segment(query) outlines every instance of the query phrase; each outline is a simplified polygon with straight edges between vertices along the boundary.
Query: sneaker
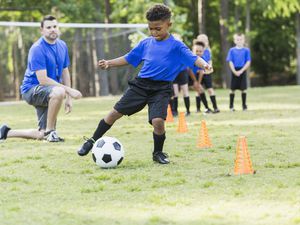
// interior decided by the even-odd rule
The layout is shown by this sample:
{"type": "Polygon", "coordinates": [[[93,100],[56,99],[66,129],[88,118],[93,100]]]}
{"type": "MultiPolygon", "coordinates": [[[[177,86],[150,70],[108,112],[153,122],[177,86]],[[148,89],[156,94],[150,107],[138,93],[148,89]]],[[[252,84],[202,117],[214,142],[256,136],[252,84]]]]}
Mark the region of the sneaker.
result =
{"type": "Polygon", "coordinates": [[[236,110],[234,108],[230,108],[230,111],[233,112],[236,110]]]}
{"type": "Polygon", "coordinates": [[[215,109],[214,109],[213,113],[215,114],[220,112],[221,111],[217,108],[215,109]]]}
{"type": "Polygon", "coordinates": [[[244,105],[243,107],[243,111],[247,111],[247,105],[244,105]]]}
{"type": "Polygon", "coordinates": [[[198,113],[202,111],[199,109],[196,110],[197,114],[198,113]]]}
{"type": "Polygon", "coordinates": [[[206,108],[208,109],[205,109],[204,114],[208,114],[212,113],[212,110],[210,108],[206,108]]]}
{"type": "Polygon", "coordinates": [[[191,113],[190,112],[186,112],[185,115],[186,116],[190,116],[191,113]]]}
{"type": "Polygon", "coordinates": [[[55,130],[51,130],[44,133],[44,138],[49,142],[64,142],[64,139],[58,136],[57,132],[55,130]]]}
{"type": "Polygon", "coordinates": [[[153,161],[157,162],[161,164],[168,164],[170,162],[168,158],[168,155],[165,153],[158,151],[157,152],[153,152],[153,161]]]}
{"type": "Polygon", "coordinates": [[[89,153],[93,146],[95,142],[96,141],[92,138],[89,139],[85,137],[84,138],[86,141],[85,142],[79,150],[77,151],[78,155],[83,156],[87,155],[89,153]]]}
{"type": "Polygon", "coordinates": [[[12,128],[10,128],[6,125],[1,125],[0,128],[0,141],[5,140],[7,137],[8,131],[12,128]]]}

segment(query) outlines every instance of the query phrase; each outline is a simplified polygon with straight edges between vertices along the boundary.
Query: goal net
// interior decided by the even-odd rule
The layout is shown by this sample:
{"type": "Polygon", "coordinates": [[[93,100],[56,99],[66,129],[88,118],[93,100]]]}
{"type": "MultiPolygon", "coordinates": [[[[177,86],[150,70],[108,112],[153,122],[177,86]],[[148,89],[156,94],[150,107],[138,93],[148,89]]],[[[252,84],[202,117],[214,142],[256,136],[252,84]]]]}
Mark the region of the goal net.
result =
{"type": "MultiPolygon", "coordinates": [[[[148,32],[146,24],[89,24],[67,23],[59,23],[61,33],[60,38],[68,44],[70,60],[71,64],[69,68],[71,73],[72,86],[80,90],[84,96],[95,96],[122,93],[127,86],[127,81],[137,75],[138,70],[131,66],[127,66],[105,70],[101,70],[97,68],[97,61],[100,59],[110,59],[122,56],[132,49],[131,48],[141,40],[146,37],[148,32]]],[[[7,97],[20,97],[19,89],[27,64],[27,58],[29,49],[34,42],[39,39],[41,35],[39,29],[40,23],[22,22],[0,22],[0,37],[2,41],[0,48],[0,54],[1,58],[0,67],[0,92],[7,97]]]]}

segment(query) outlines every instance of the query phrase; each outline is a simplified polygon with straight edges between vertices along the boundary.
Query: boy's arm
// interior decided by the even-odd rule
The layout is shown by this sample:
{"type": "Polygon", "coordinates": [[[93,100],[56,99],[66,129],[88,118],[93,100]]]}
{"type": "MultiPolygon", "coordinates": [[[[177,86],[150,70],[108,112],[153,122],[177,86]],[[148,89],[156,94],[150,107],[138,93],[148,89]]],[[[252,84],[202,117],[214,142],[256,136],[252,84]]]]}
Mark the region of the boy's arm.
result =
{"type": "Polygon", "coordinates": [[[198,91],[199,90],[199,86],[195,75],[193,71],[189,68],[188,69],[188,74],[191,79],[192,79],[193,83],[193,85],[194,89],[198,91]]]}
{"type": "Polygon", "coordinates": [[[234,65],[232,61],[229,61],[229,66],[233,74],[237,76],[237,71],[235,69],[234,65]]]}
{"type": "Polygon", "coordinates": [[[110,67],[115,67],[127,65],[129,64],[126,60],[124,56],[121,57],[109,60],[105,60],[103,59],[98,61],[98,66],[102,69],[108,69],[110,67]]]}
{"type": "Polygon", "coordinates": [[[245,65],[243,66],[244,67],[237,72],[241,72],[239,73],[241,74],[248,69],[251,63],[251,61],[247,61],[245,65]]]}
{"type": "Polygon", "coordinates": [[[196,62],[195,60],[195,65],[208,71],[212,70],[212,66],[209,64],[203,59],[199,57],[198,56],[196,62]]]}

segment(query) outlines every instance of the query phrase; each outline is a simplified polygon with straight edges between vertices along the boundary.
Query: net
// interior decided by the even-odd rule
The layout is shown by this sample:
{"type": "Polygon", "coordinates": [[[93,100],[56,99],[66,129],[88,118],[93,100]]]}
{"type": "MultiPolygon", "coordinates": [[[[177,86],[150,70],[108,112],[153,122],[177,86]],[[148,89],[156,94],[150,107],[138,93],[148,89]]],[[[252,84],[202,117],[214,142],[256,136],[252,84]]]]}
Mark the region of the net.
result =
{"type": "MultiPolygon", "coordinates": [[[[146,37],[147,29],[147,24],[88,24],[60,23],[61,39],[65,41],[68,45],[71,64],[69,68],[71,73],[72,87],[79,89],[85,96],[95,96],[122,93],[127,86],[127,81],[136,75],[138,70],[131,66],[112,68],[106,71],[97,68],[97,61],[100,59],[110,59],[122,56],[128,52],[136,44],[142,39],[146,37]]],[[[0,55],[1,59],[0,66],[0,93],[6,97],[20,97],[19,88],[22,81],[27,64],[27,57],[29,49],[34,42],[39,39],[41,35],[39,29],[40,23],[18,22],[0,22],[0,37],[2,41],[0,48],[0,55]]]]}

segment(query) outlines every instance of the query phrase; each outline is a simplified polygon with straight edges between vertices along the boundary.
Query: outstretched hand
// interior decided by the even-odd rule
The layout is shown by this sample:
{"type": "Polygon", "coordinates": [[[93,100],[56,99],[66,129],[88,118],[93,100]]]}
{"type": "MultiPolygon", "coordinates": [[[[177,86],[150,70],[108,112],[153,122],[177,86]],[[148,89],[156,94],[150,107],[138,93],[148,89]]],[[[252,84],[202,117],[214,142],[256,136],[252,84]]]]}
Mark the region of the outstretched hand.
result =
{"type": "Polygon", "coordinates": [[[82,97],[82,96],[81,92],[75,89],[71,88],[70,87],[67,91],[67,92],[70,96],[71,97],[75,99],[78,99],[82,97]]]}
{"type": "Polygon", "coordinates": [[[98,65],[100,68],[105,70],[106,69],[109,67],[108,62],[109,61],[103,59],[98,61],[98,65]]]}

